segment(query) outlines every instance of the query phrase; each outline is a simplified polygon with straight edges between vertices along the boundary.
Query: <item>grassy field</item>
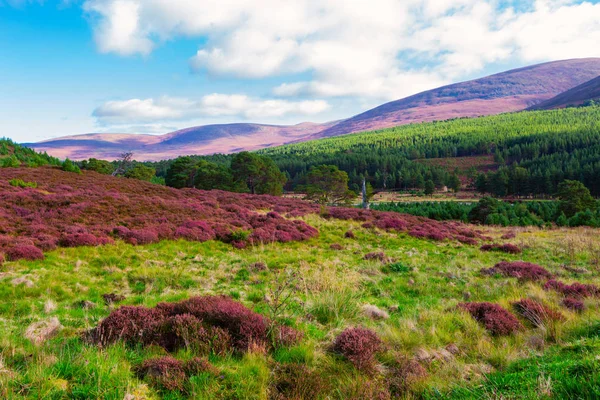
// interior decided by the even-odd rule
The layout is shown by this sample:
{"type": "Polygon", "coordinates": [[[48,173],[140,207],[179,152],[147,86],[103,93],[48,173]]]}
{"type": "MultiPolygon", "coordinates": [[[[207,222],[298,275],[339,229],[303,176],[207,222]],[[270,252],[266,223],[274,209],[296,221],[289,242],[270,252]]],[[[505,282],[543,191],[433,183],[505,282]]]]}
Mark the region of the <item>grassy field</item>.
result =
{"type": "MultiPolygon", "coordinates": [[[[525,283],[513,278],[484,275],[479,271],[503,260],[525,260],[542,265],[564,282],[599,283],[600,240],[597,230],[485,229],[485,233],[496,239],[511,230],[517,237],[507,241],[525,249],[518,255],[479,251],[479,247],[418,239],[406,235],[362,228],[360,222],[327,220],[311,214],[302,219],[319,230],[320,236],[304,242],[276,243],[239,250],[220,242],[167,241],[136,247],[122,242],[100,247],[61,248],[47,253],[44,261],[5,262],[0,272],[0,397],[8,399],[223,399],[312,398],[351,399],[389,398],[388,378],[398,359],[409,359],[417,363],[393,394],[405,398],[573,398],[598,398],[600,394],[600,312],[597,298],[586,298],[586,310],[578,314],[561,307],[558,293],[542,289],[543,283],[525,283]],[[227,294],[257,312],[297,328],[306,335],[299,345],[270,352],[258,347],[244,354],[210,355],[210,361],[219,373],[190,376],[185,391],[159,391],[134,373],[145,359],[167,354],[163,348],[113,344],[102,349],[84,342],[80,336],[120,305],[151,305],[205,294],[227,294]],[[491,301],[511,309],[510,303],[523,298],[534,298],[563,313],[565,320],[534,327],[524,322],[525,329],[513,335],[495,338],[456,305],[463,301],[491,301]],[[371,327],[385,343],[373,374],[360,373],[351,364],[329,349],[335,337],[347,327],[371,327]],[[34,345],[30,332],[32,324],[55,317],[63,327],[55,336],[34,345]],[[303,366],[306,375],[293,380],[304,395],[281,395],[289,381],[283,372],[288,365],[303,366]],[[283,312],[273,310],[278,287],[292,296],[283,312]],[[110,292],[126,296],[118,305],[105,305],[102,295],[110,292]],[[364,260],[365,253],[384,251],[389,261],[364,260]],[[344,238],[348,230],[355,232],[355,239],[344,238]],[[380,319],[374,319],[373,306],[377,307],[380,319]],[[255,267],[262,261],[267,269],[255,267]],[[330,248],[339,243],[340,250],[330,248]]],[[[193,357],[189,350],[180,350],[173,356],[183,360],[193,357]]]]}

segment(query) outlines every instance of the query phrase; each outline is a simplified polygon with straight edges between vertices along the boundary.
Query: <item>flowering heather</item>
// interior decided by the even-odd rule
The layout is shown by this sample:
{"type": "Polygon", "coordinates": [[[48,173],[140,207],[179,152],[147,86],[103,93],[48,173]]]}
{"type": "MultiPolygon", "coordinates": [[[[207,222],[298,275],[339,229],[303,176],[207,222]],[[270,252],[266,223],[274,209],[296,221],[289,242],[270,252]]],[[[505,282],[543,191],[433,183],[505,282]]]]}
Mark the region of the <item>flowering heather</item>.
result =
{"type": "MultiPolygon", "coordinates": [[[[4,168],[3,173],[7,180],[0,181],[0,225],[7,240],[0,240],[0,252],[8,253],[8,249],[19,244],[33,245],[42,250],[50,250],[58,246],[94,245],[93,235],[97,244],[111,243],[112,238],[118,238],[133,244],[153,243],[160,240],[181,238],[194,241],[220,240],[241,248],[254,244],[277,242],[303,241],[318,236],[318,230],[303,221],[289,218],[321,213],[320,206],[299,200],[270,196],[190,189],[179,190],[132,179],[123,179],[88,171],[81,174],[74,174],[47,167],[37,168],[4,168]],[[7,181],[11,179],[40,182],[37,188],[24,189],[12,186],[7,181]],[[249,232],[241,238],[235,232],[249,232]]],[[[361,221],[374,228],[407,233],[414,236],[438,240],[456,240],[471,244],[485,239],[481,234],[457,222],[440,222],[409,215],[350,208],[329,207],[323,216],[327,218],[361,221]]],[[[351,232],[345,236],[352,238],[351,232]]]]}
{"type": "Polygon", "coordinates": [[[482,273],[491,275],[497,273],[505,276],[518,278],[522,280],[527,280],[536,281],[551,278],[552,274],[544,268],[536,264],[522,261],[509,262],[505,261],[496,264],[494,267],[482,270],[482,273]]]}
{"type": "Polygon", "coordinates": [[[164,390],[171,391],[183,391],[186,378],[185,367],[184,363],[170,356],[165,356],[159,358],[151,359],[144,361],[138,369],[138,373],[141,377],[145,377],[153,387],[164,390]]]}
{"type": "Polygon", "coordinates": [[[13,261],[21,259],[28,260],[37,260],[44,259],[44,255],[40,249],[32,245],[17,245],[17,246],[6,249],[6,256],[9,261],[13,261]]]}
{"type": "Polygon", "coordinates": [[[382,343],[376,333],[368,329],[358,327],[356,328],[349,328],[343,331],[335,340],[333,344],[333,350],[342,355],[352,363],[356,368],[367,372],[372,371],[375,363],[375,355],[382,349],[382,343]]]}
{"type": "Polygon", "coordinates": [[[509,335],[521,329],[522,325],[516,317],[508,311],[500,306],[500,305],[487,302],[476,303],[476,302],[469,303],[460,303],[458,307],[468,312],[474,319],[480,323],[493,335],[498,336],[509,335]]]}
{"type": "Polygon", "coordinates": [[[549,321],[557,321],[565,319],[559,312],[553,310],[541,303],[530,299],[523,299],[519,301],[512,303],[512,305],[517,313],[530,322],[535,326],[540,326],[549,321]]]}
{"type": "Polygon", "coordinates": [[[269,320],[261,315],[252,311],[241,304],[225,296],[194,297],[177,303],[159,303],[155,308],[124,306],[114,311],[87,335],[88,341],[101,345],[106,345],[121,340],[131,345],[139,343],[159,345],[169,351],[174,351],[180,348],[190,348],[201,354],[215,354],[224,355],[234,350],[245,351],[253,344],[265,345],[288,346],[298,343],[302,338],[302,333],[286,326],[276,326],[269,330],[269,320]]]}
{"type": "Polygon", "coordinates": [[[485,251],[495,251],[507,253],[512,254],[518,254],[522,252],[522,251],[518,246],[511,244],[486,244],[482,246],[481,245],[480,250],[485,251]]]}
{"type": "Polygon", "coordinates": [[[572,310],[570,311],[578,312],[582,312],[585,308],[585,307],[584,303],[580,300],[570,297],[566,297],[568,298],[563,299],[562,304],[565,308],[572,310]]]}
{"type": "Polygon", "coordinates": [[[577,282],[570,285],[564,283],[553,279],[547,282],[544,286],[544,290],[553,290],[561,293],[566,296],[576,298],[581,298],[599,296],[600,294],[600,288],[592,284],[584,284],[577,282]]]}

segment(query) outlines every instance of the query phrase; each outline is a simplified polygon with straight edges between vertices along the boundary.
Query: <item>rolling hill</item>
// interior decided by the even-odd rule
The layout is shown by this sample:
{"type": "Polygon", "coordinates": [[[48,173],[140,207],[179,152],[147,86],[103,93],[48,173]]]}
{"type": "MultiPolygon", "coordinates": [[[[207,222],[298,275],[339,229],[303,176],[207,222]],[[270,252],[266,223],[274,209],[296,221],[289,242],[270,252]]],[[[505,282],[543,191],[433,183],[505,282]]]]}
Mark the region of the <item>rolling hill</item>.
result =
{"type": "Polygon", "coordinates": [[[455,84],[428,91],[385,104],[348,119],[322,124],[306,123],[290,126],[282,126],[245,123],[201,126],[185,129],[159,136],[123,134],[91,134],[63,137],[27,145],[39,151],[44,151],[61,158],[83,159],[91,157],[113,159],[126,150],[133,151],[137,160],[158,160],[172,158],[182,155],[199,154],[228,153],[257,149],[362,131],[374,130],[413,123],[442,120],[463,117],[472,117],[524,110],[592,80],[600,75],[600,57],[559,61],[535,65],[508,71],[479,79],[455,84]]]}
{"type": "Polygon", "coordinates": [[[559,108],[563,108],[569,106],[575,106],[583,104],[587,101],[600,99],[600,76],[596,78],[584,83],[557,96],[534,106],[529,109],[534,110],[542,110],[559,108]]]}

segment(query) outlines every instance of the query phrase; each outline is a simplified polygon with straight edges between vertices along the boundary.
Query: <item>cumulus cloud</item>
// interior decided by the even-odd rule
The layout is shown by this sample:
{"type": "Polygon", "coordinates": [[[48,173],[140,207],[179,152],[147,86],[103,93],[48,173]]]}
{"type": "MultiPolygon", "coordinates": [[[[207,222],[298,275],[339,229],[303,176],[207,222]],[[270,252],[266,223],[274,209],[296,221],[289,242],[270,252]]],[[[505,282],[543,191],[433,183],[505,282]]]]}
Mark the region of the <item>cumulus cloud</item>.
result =
{"type": "Polygon", "coordinates": [[[189,119],[207,117],[233,117],[245,119],[276,118],[290,116],[308,116],[321,113],[329,109],[329,104],[325,101],[319,100],[292,101],[277,99],[258,99],[240,94],[215,94],[207,95],[196,101],[184,98],[163,97],[156,99],[132,99],[121,101],[109,101],[94,110],[93,114],[100,124],[148,124],[160,121],[189,119]]]}
{"type": "Polygon", "coordinates": [[[303,73],[311,78],[298,81],[291,80],[273,89],[276,96],[357,96],[381,99],[393,99],[471,75],[496,62],[521,63],[597,55],[597,45],[600,41],[600,3],[571,0],[380,0],[374,1],[316,0],[107,0],[86,0],[84,7],[96,20],[94,27],[97,45],[101,51],[129,55],[137,54],[146,55],[163,42],[180,37],[202,37],[202,46],[189,58],[193,71],[212,75],[254,79],[303,73]]]}

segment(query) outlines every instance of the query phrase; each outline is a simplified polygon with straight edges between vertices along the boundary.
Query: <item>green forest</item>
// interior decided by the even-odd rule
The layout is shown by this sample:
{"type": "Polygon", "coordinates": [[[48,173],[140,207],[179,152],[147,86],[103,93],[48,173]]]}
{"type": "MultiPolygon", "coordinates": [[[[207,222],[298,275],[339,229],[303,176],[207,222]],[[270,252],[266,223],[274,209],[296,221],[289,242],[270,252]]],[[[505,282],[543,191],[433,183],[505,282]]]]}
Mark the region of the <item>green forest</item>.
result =
{"type": "MultiPolygon", "coordinates": [[[[493,155],[498,170],[479,174],[475,169],[469,174],[473,183],[480,192],[501,196],[509,195],[546,197],[555,193],[559,183],[566,179],[582,181],[595,197],[600,195],[600,106],[593,105],[587,107],[513,113],[477,118],[464,118],[438,122],[414,124],[382,130],[347,135],[265,149],[257,153],[271,158],[288,179],[285,190],[293,190],[305,182],[306,175],[312,166],[333,165],[348,173],[350,188],[357,192],[364,177],[375,189],[401,190],[425,188],[425,183],[430,179],[439,188],[443,186],[452,187],[458,172],[420,162],[423,159],[493,155]]],[[[230,164],[232,156],[218,154],[213,156],[195,157],[226,166],[230,164]]],[[[164,177],[173,160],[149,164],[158,171],[156,175],[164,177]]]]}

